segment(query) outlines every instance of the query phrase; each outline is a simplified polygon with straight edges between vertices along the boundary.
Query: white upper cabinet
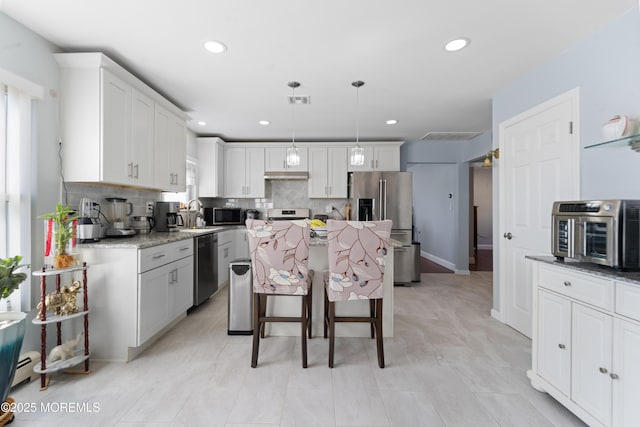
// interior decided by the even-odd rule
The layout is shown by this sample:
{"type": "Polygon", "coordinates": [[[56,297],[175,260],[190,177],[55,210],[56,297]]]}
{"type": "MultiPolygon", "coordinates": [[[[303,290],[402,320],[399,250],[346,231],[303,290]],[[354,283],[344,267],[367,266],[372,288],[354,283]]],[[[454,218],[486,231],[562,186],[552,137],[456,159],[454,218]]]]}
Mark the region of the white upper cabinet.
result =
{"type": "Polygon", "coordinates": [[[225,164],[224,173],[224,197],[231,198],[261,198],[265,197],[265,184],[264,180],[265,160],[264,147],[230,147],[227,145],[224,151],[225,164]]]}
{"type": "Polygon", "coordinates": [[[156,104],[155,109],[154,154],[154,187],[162,190],[174,192],[186,192],[186,129],[185,122],[162,106],[156,104]]]}
{"type": "Polygon", "coordinates": [[[184,113],[124,69],[101,53],[67,53],[53,55],[61,68],[60,109],[63,166],[66,180],[70,182],[95,182],[147,188],[155,188],[173,191],[184,191],[186,168],[186,130],[184,113]],[[158,138],[159,127],[156,121],[158,108],[163,108],[173,116],[173,123],[166,126],[167,135],[160,137],[164,144],[173,141],[174,146],[167,159],[175,163],[159,166],[155,163],[154,148],[158,138]],[[176,177],[172,186],[156,186],[155,178],[163,167],[169,167],[176,177]]]}
{"type": "Polygon", "coordinates": [[[300,164],[296,166],[288,166],[286,160],[287,150],[290,146],[265,147],[265,172],[285,172],[289,171],[293,172],[304,171],[308,171],[308,157],[307,148],[298,146],[298,150],[300,157],[300,164]]]}
{"type": "Polygon", "coordinates": [[[347,198],[347,182],[348,178],[347,161],[347,147],[323,147],[309,147],[309,165],[308,198],[347,198]]]}
{"type": "MultiPolygon", "coordinates": [[[[352,166],[349,160],[348,172],[365,171],[400,171],[400,150],[399,150],[401,142],[396,143],[382,143],[378,145],[360,144],[364,151],[364,164],[359,166],[353,165],[352,166]]],[[[349,158],[350,160],[351,151],[349,148],[349,158]]]]}
{"type": "Polygon", "coordinates": [[[198,197],[223,197],[224,193],[224,141],[219,138],[213,137],[211,138],[197,138],[198,172],[198,197]]]}

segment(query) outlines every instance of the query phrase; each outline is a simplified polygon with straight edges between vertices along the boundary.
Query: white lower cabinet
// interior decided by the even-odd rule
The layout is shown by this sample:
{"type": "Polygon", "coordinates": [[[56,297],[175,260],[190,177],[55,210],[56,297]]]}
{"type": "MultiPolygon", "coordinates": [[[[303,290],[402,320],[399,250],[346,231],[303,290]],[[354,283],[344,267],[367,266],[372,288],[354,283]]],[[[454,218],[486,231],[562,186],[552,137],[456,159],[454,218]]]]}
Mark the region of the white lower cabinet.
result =
{"type": "Polygon", "coordinates": [[[633,306],[618,297],[624,287],[631,287],[631,292],[640,289],[640,285],[622,284],[601,276],[578,272],[546,263],[532,261],[533,282],[535,287],[532,351],[532,369],[528,374],[534,387],[551,395],[591,426],[640,426],[640,407],[637,403],[637,397],[640,392],[640,306],[633,306]],[[596,300],[595,295],[603,297],[596,300]],[[626,316],[619,315],[622,310],[626,316]],[[613,307],[614,293],[616,302],[613,307]]]}
{"type": "Polygon", "coordinates": [[[229,230],[218,233],[218,284],[219,288],[226,286],[229,279],[229,263],[235,259],[235,246],[234,242],[235,230],[229,230]]]}
{"type": "Polygon", "coordinates": [[[193,303],[193,238],[183,240],[142,249],[130,248],[82,248],[82,258],[87,262],[91,261],[92,279],[96,281],[96,291],[90,295],[90,318],[92,326],[92,358],[101,360],[127,361],[132,359],[151,343],[152,339],[183,316],[193,303]]]}

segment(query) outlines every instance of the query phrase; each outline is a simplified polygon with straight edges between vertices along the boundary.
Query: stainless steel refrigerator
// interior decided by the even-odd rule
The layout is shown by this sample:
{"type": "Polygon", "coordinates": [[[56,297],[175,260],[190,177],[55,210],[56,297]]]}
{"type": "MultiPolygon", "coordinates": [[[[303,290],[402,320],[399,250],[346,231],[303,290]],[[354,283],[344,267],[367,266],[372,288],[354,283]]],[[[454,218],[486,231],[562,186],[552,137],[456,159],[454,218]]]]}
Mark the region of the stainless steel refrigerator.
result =
{"type": "Polygon", "coordinates": [[[410,283],[414,277],[415,261],[415,248],[412,244],[412,208],[413,204],[412,179],[412,172],[353,172],[350,176],[350,196],[352,208],[354,209],[352,217],[360,221],[389,219],[393,221],[391,237],[400,242],[403,246],[394,250],[394,283],[410,283]]]}

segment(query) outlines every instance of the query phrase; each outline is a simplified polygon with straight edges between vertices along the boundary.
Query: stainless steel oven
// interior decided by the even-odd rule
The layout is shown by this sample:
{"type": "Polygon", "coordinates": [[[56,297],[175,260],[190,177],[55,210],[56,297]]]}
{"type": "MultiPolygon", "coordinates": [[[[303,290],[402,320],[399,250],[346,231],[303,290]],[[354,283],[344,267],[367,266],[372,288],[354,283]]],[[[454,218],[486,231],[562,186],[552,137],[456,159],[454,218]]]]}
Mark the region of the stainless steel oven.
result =
{"type": "Polygon", "coordinates": [[[552,221],[552,253],[559,259],[570,258],[625,270],[640,270],[640,200],[602,200],[600,201],[569,201],[555,202],[553,206],[552,221]]]}

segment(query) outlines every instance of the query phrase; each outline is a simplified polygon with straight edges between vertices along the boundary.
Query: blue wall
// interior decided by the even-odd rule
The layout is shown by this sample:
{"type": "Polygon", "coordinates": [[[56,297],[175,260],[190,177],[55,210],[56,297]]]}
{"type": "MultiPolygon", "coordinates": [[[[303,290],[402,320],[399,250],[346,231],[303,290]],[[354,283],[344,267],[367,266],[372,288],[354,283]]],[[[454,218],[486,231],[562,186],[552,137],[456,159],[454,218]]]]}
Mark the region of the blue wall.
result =
{"type": "MultiPolygon", "coordinates": [[[[557,57],[507,85],[493,96],[492,124],[494,137],[493,146],[498,146],[498,128],[500,123],[554,97],[577,87],[579,91],[580,134],[582,148],[601,141],[601,126],[613,116],[618,114],[640,119],[640,14],[637,6],[622,16],[572,47],[557,57]]],[[[640,155],[622,144],[581,150],[581,199],[630,198],[640,199],[640,155]]],[[[496,237],[499,214],[497,197],[499,193],[498,182],[494,175],[494,242],[496,237]]],[[[498,275],[494,273],[494,309],[499,309],[499,298],[500,286],[498,275]]],[[[499,248],[494,246],[494,271],[498,272],[499,248]]]]}

